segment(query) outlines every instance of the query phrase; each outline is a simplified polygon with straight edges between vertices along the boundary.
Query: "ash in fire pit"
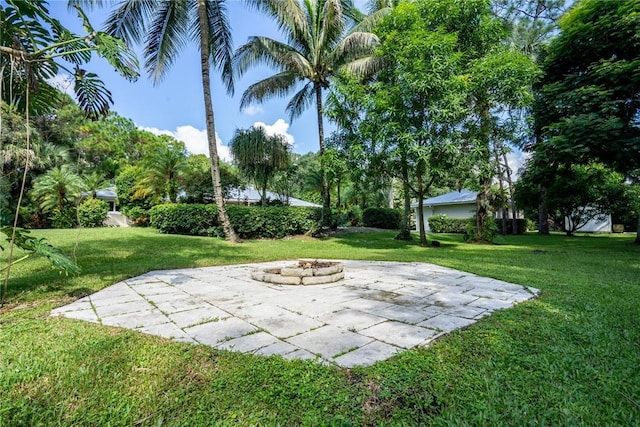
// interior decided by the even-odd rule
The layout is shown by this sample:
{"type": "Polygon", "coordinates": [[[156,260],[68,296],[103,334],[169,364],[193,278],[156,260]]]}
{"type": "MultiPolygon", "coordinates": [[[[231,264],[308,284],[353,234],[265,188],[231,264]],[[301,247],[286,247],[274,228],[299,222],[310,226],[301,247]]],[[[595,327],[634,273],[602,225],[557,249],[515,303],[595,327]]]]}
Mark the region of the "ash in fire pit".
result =
{"type": "Polygon", "coordinates": [[[343,266],[342,262],[311,260],[299,260],[298,263],[293,265],[254,271],[252,274],[252,278],[259,281],[276,284],[297,285],[310,285],[332,283],[344,278],[343,266]]]}

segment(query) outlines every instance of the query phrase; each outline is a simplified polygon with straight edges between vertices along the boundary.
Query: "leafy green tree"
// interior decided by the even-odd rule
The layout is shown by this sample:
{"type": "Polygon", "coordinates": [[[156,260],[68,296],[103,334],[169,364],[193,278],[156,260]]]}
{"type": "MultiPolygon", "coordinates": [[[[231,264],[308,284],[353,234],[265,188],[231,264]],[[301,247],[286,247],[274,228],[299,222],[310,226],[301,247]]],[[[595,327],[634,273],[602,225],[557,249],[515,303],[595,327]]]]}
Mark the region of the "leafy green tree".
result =
{"type": "MultiPolygon", "coordinates": [[[[640,67],[640,21],[638,17],[640,0],[612,0],[605,2],[594,0],[582,0],[559,21],[560,33],[552,42],[543,63],[544,73],[536,116],[543,137],[544,151],[552,151],[556,157],[567,163],[587,164],[592,161],[601,162],[624,174],[637,168],[640,163],[640,127],[637,122],[640,109],[640,75],[637,71],[640,67]]],[[[640,245],[640,217],[636,241],[640,245]]]]}
{"type": "Polygon", "coordinates": [[[266,195],[267,187],[274,174],[279,170],[283,170],[290,164],[290,149],[285,138],[281,135],[267,135],[263,127],[253,127],[249,129],[236,131],[229,144],[235,163],[242,174],[255,183],[257,189],[261,191],[261,205],[266,206],[266,195]]]}
{"type": "MultiPolygon", "coordinates": [[[[208,158],[202,154],[190,155],[186,160],[186,167],[183,173],[183,189],[185,193],[185,197],[182,201],[188,203],[213,203],[215,199],[210,177],[210,163],[208,158]]],[[[224,198],[228,199],[233,191],[245,187],[245,181],[241,178],[238,170],[233,166],[221,160],[220,165],[221,184],[223,191],[224,198]]]]}
{"type": "Polygon", "coordinates": [[[530,209],[535,208],[540,201],[541,194],[538,189],[538,176],[543,173],[554,177],[550,180],[543,195],[546,199],[544,203],[562,224],[567,234],[572,235],[583,227],[590,221],[611,213],[612,206],[624,199],[627,186],[622,175],[596,162],[588,165],[538,164],[533,159],[527,166],[517,185],[516,197],[520,206],[530,209]]]}
{"type": "Polygon", "coordinates": [[[289,0],[251,0],[252,5],[275,20],[286,38],[284,43],[267,37],[255,36],[238,49],[234,57],[234,64],[240,75],[244,74],[248,69],[261,64],[269,65],[276,70],[276,74],[251,85],[244,93],[241,100],[241,108],[276,96],[282,96],[297,90],[286,106],[292,120],[297,117],[315,101],[318,124],[318,132],[323,181],[323,221],[328,221],[331,203],[325,167],[325,141],[323,121],[323,90],[327,89],[335,73],[344,68],[363,75],[371,72],[379,62],[374,60],[373,50],[378,40],[374,34],[349,26],[358,13],[349,0],[311,0],[307,1],[289,0]]]}
{"type": "Polygon", "coordinates": [[[207,132],[212,180],[219,218],[226,237],[231,241],[237,241],[237,236],[231,225],[225,206],[220,175],[220,164],[216,144],[216,137],[210,78],[212,64],[219,69],[228,92],[233,92],[233,75],[231,66],[232,48],[231,32],[224,1],[188,0],[154,1],[124,0],[111,14],[107,23],[107,32],[134,43],[144,43],[145,67],[156,84],[162,79],[188,41],[196,42],[199,49],[207,132]]]}

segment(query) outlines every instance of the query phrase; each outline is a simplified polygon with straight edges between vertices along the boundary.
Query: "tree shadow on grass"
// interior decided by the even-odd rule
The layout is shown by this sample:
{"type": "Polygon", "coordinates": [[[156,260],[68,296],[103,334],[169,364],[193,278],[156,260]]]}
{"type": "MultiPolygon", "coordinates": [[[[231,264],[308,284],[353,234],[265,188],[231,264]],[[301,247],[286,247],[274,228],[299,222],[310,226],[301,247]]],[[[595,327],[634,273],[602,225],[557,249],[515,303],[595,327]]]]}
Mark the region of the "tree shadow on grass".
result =
{"type": "Polygon", "coordinates": [[[81,270],[78,276],[67,276],[55,270],[43,259],[29,259],[13,270],[7,292],[7,302],[14,299],[29,300],[58,295],[75,296],[80,297],[94,292],[119,281],[155,270],[161,270],[241,263],[248,260],[248,255],[238,246],[231,245],[219,239],[160,235],[161,239],[155,239],[151,236],[130,236],[123,240],[108,238],[86,240],[60,245],[62,250],[76,260],[81,270]]]}

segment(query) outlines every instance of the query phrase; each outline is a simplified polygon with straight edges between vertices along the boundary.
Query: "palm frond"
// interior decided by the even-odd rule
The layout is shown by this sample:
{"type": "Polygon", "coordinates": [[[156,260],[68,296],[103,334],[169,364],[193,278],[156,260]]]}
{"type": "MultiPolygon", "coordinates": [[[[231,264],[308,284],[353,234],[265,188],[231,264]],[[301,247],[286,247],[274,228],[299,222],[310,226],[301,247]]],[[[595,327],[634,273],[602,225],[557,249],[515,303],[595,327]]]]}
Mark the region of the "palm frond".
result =
{"type": "Polygon", "coordinates": [[[373,11],[369,14],[363,17],[362,18],[353,29],[353,31],[367,32],[371,32],[375,27],[383,18],[391,13],[393,7],[383,7],[383,8],[373,11]]]}
{"type": "Polygon", "coordinates": [[[109,16],[105,24],[105,31],[111,35],[122,39],[129,44],[138,44],[143,42],[146,31],[146,24],[152,16],[158,4],[157,0],[123,0],[120,4],[109,16]]]}
{"type": "Polygon", "coordinates": [[[109,105],[113,103],[110,91],[105,86],[95,73],[89,73],[77,67],[74,75],[75,79],[74,91],[79,105],[83,110],[89,119],[95,120],[108,114],[109,109],[109,105]]]}
{"type": "Polygon", "coordinates": [[[267,37],[250,37],[249,41],[238,49],[233,59],[234,68],[240,76],[250,68],[259,65],[266,65],[274,68],[279,71],[289,70],[303,76],[311,76],[313,72],[312,66],[306,57],[292,47],[286,44],[267,37]]]}
{"type": "Polygon", "coordinates": [[[249,86],[243,94],[241,99],[240,106],[241,109],[249,105],[254,102],[261,102],[266,99],[273,97],[287,95],[300,79],[296,74],[288,71],[285,71],[260,81],[249,86]]]}
{"type": "Polygon", "coordinates": [[[385,68],[388,64],[384,57],[370,56],[369,57],[359,58],[344,65],[343,68],[361,78],[369,78],[385,68]]]}
{"type": "Polygon", "coordinates": [[[290,42],[299,40],[302,35],[310,33],[309,23],[307,19],[307,15],[303,9],[300,0],[247,0],[247,3],[253,8],[266,14],[277,22],[279,28],[285,35],[290,42]]]}
{"type": "Polygon", "coordinates": [[[146,36],[144,52],[146,68],[155,84],[162,80],[182,49],[186,45],[188,34],[187,29],[190,24],[189,19],[189,2],[182,0],[164,1],[156,3],[154,14],[146,36]]]}
{"type": "Polygon", "coordinates": [[[303,113],[313,102],[315,98],[314,86],[312,82],[308,82],[304,87],[293,96],[286,106],[286,110],[289,114],[290,120],[292,121],[303,113]]]}
{"type": "Polygon", "coordinates": [[[375,34],[368,32],[361,32],[353,32],[344,37],[337,45],[333,51],[331,57],[332,62],[336,67],[340,67],[353,60],[364,57],[371,56],[374,54],[375,47],[379,44],[379,39],[375,34]]]}
{"type": "Polygon", "coordinates": [[[343,14],[342,0],[325,0],[321,14],[318,18],[321,25],[320,33],[317,36],[317,41],[316,50],[318,53],[332,48],[342,35],[345,27],[345,18],[343,14]]]}

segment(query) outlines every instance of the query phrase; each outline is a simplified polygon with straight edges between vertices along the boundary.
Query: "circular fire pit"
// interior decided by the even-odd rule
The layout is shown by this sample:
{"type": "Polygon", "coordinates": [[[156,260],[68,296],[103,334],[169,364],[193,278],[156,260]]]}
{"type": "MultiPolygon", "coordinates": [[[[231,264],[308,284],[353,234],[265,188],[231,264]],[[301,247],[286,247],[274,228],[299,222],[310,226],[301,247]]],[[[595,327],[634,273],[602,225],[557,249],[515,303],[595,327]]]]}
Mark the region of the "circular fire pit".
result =
{"type": "Polygon", "coordinates": [[[311,285],[331,283],[335,282],[344,278],[343,266],[342,262],[311,260],[299,260],[297,264],[282,267],[270,268],[262,270],[257,270],[252,273],[252,279],[268,283],[288,285],[311,285]]]}

